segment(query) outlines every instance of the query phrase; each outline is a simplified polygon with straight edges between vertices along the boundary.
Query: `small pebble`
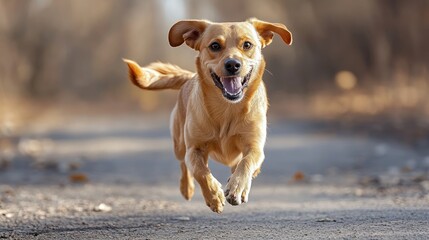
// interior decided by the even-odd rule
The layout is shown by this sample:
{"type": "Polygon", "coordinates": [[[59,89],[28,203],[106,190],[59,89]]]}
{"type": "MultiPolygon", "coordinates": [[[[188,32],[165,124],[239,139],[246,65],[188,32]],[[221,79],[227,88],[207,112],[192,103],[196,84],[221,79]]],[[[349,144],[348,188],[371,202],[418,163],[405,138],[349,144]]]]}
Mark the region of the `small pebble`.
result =
{"type": "Polygon", "coordinates": [[[190,217],[182,216],[180,217],[175,217],[174,220],[185,221],[189,221],[190,219],[190,217]]]}
{"type": "Polygon", "coordinates": [[[335,219],[327,218],[321,218],[323,219],[318,219],[317,222],[336,222],[336,220],[335,219]]]}
{"type": "Polygon", "coordinates": [[[96,212],[110,212],[112,209],[112,207],[103,203],[100,204],[92,209],[96,212]]]}

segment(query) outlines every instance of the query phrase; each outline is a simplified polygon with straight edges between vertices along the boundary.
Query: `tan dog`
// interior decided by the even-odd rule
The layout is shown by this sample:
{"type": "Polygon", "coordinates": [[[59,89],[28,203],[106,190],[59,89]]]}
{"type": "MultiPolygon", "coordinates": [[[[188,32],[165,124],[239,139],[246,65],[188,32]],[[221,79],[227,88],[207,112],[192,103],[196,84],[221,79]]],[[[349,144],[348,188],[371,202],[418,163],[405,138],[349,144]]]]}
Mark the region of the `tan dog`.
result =
{"type": "Polygon", "coordinates": [[[143,68],[133,61],[123,60],[128,64],[130,80],[140,88],[153,90],[164,89],[180,89],[177,103],[171,114],[171,133],[173,138],[175,155],[181,162],[182,177],[180,183],[180,191],[187,200],[191,199],[194,193],[194,177],[199,183],[207,205],[215,212],[221,213],[226,199],[232,206],[247,202],[252,180],[259,173],[264,157],[263,150],[266,138],[266,116],[268,104],[265,87],[262,78],[266,65],[260,50],[270,44],[274,33],[278,34],[286,44],[292,44],[292,35],[284,25],[265,22],[253,18],[244,22],[222,23],[214,23],[204,20],[186,20],[177,22],[169,31],[169,42],[171,46],[176,47],[184,43],[199,52],[196,60],[197,74],[190,72],[169,64],[155,63],[143,68]],[[220,184],[211,173],[207,163],[209,157],[230,167],[232,172],[224,193],[220,184]]]}

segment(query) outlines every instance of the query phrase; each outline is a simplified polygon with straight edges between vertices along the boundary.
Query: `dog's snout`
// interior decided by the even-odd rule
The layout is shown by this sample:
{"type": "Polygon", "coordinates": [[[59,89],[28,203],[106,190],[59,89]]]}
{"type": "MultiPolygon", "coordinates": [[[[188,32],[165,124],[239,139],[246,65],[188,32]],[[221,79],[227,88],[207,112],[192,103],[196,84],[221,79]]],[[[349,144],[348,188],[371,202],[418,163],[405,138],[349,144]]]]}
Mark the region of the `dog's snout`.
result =
{"type": "Polygon", "coordinates": [[[225,68],[228,73],[232,75],[236,74],[240,71],[241,67],[241,62],[235,59],[227,59],[225,62],[225,68]]]}

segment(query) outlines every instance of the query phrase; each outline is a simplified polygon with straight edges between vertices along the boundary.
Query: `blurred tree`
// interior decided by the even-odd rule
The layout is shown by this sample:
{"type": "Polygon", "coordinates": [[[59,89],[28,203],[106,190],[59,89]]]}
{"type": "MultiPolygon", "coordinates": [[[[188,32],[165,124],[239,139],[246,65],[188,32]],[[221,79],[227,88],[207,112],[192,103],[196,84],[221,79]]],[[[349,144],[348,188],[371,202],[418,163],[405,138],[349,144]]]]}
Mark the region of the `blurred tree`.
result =
{"type": "Polygon", "coordinates": [[[254,16],[264,20],[283,23],[291,29],[295,40],[292,47],[286,47],[278,39],[264,51],[269,71],[274,73],[265,75],[270,91],[286,90],[290,93],[306,95],[335,86],[335,77],[338,72],[349,71],[357,77],[357,87],[370,87],[375,83],[390,84],[400,71],[406,80],[427,76],[429,57],[428,41],[429,29],[429,2],[424,0],[406,1],[391,0],[371,1],[338,0],[324,1],[299,0],[235,1],[209,1],[183,0],[179,1],[93,0],[90,5],[84,0],[53,1],[49,0],[26,0],[14,1],[0,0],[0,47],[2,55],[0,59],[0,73],[4,87],[13,92],[26,94],[32,98],[43,98],[62,97],[95,99],[113,96],[126,98],[130,95],[124,86],[128,84],[121,57],[134,58],[143,64],[158,60],[170,62],[192,69],[195,52],[185,47],[170,49],[167,40],[168,27],[181,18],[204,18],[216,21],[240,21],[254,16]]]}

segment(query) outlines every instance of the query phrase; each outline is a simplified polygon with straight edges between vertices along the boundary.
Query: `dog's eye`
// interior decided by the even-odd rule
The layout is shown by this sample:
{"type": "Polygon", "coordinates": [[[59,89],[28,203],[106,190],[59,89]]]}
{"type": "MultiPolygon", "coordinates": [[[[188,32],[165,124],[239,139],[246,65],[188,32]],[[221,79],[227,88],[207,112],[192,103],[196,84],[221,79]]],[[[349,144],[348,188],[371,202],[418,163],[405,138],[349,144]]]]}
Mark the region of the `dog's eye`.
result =
{"type": "Polygon", "coordinates": [[[253,46],[253,44],[251,42],[247,41],[246,40],[243,44],[243,49],[246,50],[250,50],[253,46]]]}
{"type": "Polygon", "coordinates": [[[217,42],[214,42],[210,44],[209,48],[213,51],[215,52],[220,50],[221,49],[221,45],[217,42]]]}

